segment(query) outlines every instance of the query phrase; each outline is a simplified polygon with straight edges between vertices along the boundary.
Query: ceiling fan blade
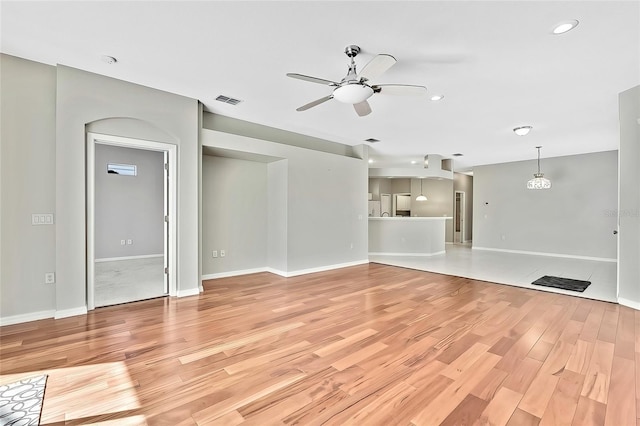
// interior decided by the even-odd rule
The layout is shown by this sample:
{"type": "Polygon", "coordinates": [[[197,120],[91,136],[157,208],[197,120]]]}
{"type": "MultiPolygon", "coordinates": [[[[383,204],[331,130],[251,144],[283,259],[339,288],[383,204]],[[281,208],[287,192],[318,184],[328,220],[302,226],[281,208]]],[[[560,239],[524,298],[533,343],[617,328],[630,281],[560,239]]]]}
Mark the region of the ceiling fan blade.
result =
{"type": "Polygon", "coordinates": [[[375,92],[386,94],[397,95],[423,95],[427,93],[427,88],[424,86],[412,85],[390,84],[384,84],[372,86],[375,92]]]}
{"type": "Polygon", "coordinates": [[[333,98],[333,95],[329,95],[311,102],[300,107],[295,110],[297,111],[305,111],[309,109],[325,102],[333,98]]]}
{"type": "Polygon", "coordinates": [[[356,112],[360,117],[365,116],[371,113],[372,111],[369,103],[366,100],[361,102],[353,105],[356,112]]]}
{"type": "Polygon", "coordinates": [[[358,75],[359,78],[363,78],[367,80],[371,80],[381,75],[394,65],[397,61],[393,56],[386,54],[379,54],[366,64],[363,68],[358,75]]]}
{"type": "Polygon", "coordinates": [[[286,75],[289,77],[306,81],[325,85],[336,86],[339,84],[337,83],[329,80],[313,77],[295,73],[287,73],[286,75]]]}

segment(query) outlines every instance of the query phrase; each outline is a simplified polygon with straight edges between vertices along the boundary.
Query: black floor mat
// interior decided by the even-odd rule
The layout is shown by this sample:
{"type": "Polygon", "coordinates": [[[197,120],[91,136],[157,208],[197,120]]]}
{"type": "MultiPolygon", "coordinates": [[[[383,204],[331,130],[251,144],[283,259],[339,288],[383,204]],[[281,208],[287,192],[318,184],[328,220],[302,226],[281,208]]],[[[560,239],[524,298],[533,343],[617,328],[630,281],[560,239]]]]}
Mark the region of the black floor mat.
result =
{"type": "Polygon", "coordinates": [[[537,285],[558,288],[573,291],[582,292],[592,283],[589,281],[585,281],[553,276],[544,276],[532,282],[533,285],[537,285]]]}

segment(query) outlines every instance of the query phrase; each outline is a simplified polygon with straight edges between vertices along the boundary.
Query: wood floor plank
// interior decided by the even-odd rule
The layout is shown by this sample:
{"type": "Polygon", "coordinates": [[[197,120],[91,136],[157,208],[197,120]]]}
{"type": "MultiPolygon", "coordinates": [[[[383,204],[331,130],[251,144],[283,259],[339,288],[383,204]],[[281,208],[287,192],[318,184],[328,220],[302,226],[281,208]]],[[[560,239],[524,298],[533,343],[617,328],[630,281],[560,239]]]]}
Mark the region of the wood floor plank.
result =
{"type": "Polygon", "coordinates": [[[541,419],[540,425],[549,426],[571,425],[578,403],[584,379],[584,376],[566,369],[562,374],[551,398],[541,419]]]}
{"type": "Polygon", "coordinates": [[[543,415],[559,381],[559,377],[541,372],[539,373],[528,388],[518,406],[521,409],[541,419],[543,415]]]}
{"type": "Polygon", "coordinates": [[[472,365],[470,369],[464,371],[462,375],[444,390],[428,405],[413,417],[412,422],[415,424],[438,424],[444,420],[453,411],[492,368],[494,368],[500,359],[497,355],[486,352],[472,365]]]}
{"type": "Polygon", "coordinates": [[[206,281],[204,294],[183,298],[163,298],[98,309],[86,315],[0,327],[0,384],[39,374],[49,374],[42,413],[42,425],[118,424],[179,425],[212,424],[283,425],[368,425],[507,424],[513,426],[561,424],[587,425],[640,424],[640,312],[614,304],[372,263],[284,279],[268,272],[206,281]]]}
{"type": "Polygon", "coordinates": [[[611,384],[609,388],[608,402],[606,407],[605,426],[614,426],[632,424],[636,421],[636,399],[631,391],[635,386],[635,377],[632,373],[635,369],[635,362],[622,357],[614,356],[611,374],[611,384]]]}
{"type": "Polygon", "coordinates": [[[517,407],[506,426],[538,426],[540,422],[540,419],[527,412],[520,409],[517,407]]]}
{"type": "Polygon", "coordinates": [[[593,353],[595,342],[591,342],[580,339],[578,339],[566,363],[565,369],[568,370],[585,375],[593,353]]]}
{"type": "Polygon", "coordinates": [[[481,414],[479,420],[476,422],[482,425],[506,425],[516,409],[523,395],[505,387],[502,387],[481,414]]]}
{"type": "Polygon", "coordinates": [[[589,426],[604,425],[606,409],[606,405],[586,397],[581,396],[578,403],[574,417],[572,422],[572,426],[589,426]]]}
{"type": "Polygon", "coordinates": [[[585,380],[581,394],[582,395],[599,402],[606,403],[609,390],[611,370],[614,356],[614,344],[599,340],[596,340],[590,362],[585,375],[585,380]]]}

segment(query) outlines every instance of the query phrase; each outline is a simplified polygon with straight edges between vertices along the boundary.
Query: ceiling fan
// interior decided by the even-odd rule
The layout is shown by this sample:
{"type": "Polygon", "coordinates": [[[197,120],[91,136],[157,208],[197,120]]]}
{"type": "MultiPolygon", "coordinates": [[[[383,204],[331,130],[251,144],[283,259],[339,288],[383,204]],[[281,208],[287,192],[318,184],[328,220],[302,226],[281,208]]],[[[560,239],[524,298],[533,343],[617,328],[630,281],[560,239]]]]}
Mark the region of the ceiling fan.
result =
{"type": "Polygon", "coordinates": [[[361,50],[359,46],[350,45],[345,48],[345,54],[351,59],[347,75],[339,82],[293,73],[286,73],[288,77],[330,86],[335,88],[331,94],[304,105],[295,110],[304,111],[321,104],[332,99],[345,103],[353,104],[356,112],[359,116],[365,116],[371,113],[372,111],[367,99],[376,93],[399,95],[416,95],[425,94],[427,90],[426,86],[394,84],[370,84],[369,81],[380,76],[397,62],[393,56],[386,54],[379,54],[366,64],[360,72],[356,72],[356,65],[354,59],[361,50]]]}

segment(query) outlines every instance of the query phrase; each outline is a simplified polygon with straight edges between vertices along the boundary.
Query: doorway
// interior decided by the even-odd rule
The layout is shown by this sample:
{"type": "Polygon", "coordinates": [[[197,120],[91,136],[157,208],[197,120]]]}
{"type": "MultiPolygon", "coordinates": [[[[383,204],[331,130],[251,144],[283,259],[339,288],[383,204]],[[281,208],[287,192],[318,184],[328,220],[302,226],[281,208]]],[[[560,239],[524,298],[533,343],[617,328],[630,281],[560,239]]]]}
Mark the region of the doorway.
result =
{"type": "Polygon", "coordinates": [[[176,160],[176,146],[171,144],[89,133],[87,139],[87,309],[176,294],[175,268],[176,262],[175,250],[176,184],[171,172],[176,160]]]}
{"type": "Polygon", "coordinates": [[[454,218],[454,243],[461,244],[466,241],[465,236],[465,192],[461,191],[455,191],[454,218]]]}

